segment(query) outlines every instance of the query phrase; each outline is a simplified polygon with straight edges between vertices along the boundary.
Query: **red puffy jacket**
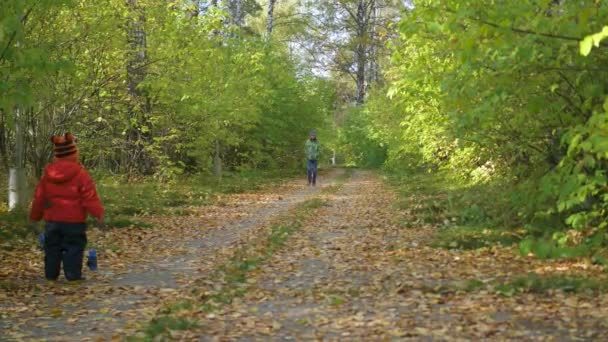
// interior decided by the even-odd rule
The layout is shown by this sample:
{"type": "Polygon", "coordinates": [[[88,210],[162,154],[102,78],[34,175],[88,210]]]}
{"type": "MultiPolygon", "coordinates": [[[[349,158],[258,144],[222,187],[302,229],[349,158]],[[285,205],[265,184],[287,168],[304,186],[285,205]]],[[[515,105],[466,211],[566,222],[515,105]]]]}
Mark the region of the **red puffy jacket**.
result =
{"type": "Polygon", "coordinates": [[[104,210],[96,192],[95,185],[93,181],[81,164],[75,161],[58,159],[46,167],[44,176],[43,176],[36,189],[30,214],[31,220],[38,221],[43,218],[48,222],[85,223],[87,212],[98,219],[103,218],[104,210]]]}

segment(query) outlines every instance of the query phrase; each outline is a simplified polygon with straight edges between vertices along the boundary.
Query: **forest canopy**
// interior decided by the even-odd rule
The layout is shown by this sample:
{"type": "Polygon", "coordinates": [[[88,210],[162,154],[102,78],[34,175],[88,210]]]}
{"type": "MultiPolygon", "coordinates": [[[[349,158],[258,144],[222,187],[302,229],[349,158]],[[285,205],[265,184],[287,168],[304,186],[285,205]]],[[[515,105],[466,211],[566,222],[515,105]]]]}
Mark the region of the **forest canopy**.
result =
{"type": "Polygon", "coordinates": [[[255,1],[65,0],[60,1],[6,0],[0,11],[0,158],[5,175],[11,169],[25,170],[36,178],[52,156],[48,137],[71,130],[78,137],[82,163],[103,172],[172,178],[184,174],[303,168],[303,142],[311,128],[317,130],[328,151],[344,164],[381,167],[390,173],[407,175],[420,170],[435,173],[470,188],[494,190],[478,203],[483,217],[499,217],[510,225],[549,229],[605,229],[608,216],[608,136],[606,82],[608,4],[602,1],[534,0],[488,2],[480,0],[421,0],[255,1]]]}
{"type": "MultiPolygon", "coordinates": [[[[152,174],[168,177],[185,172],[210,172],[215,159],[215,170],[219,172],[220,163],[228,170],[293,167],[300,164],[302,145],[310,129],[330,127],[330,112],[334,96],[330,80],[318,77],[307,71],[290,53],[290,47],[285,41],[291,33],[275,29],[274,37],[255,26],[254,17],[262,12],[262,7],[252,0],[237,8],[189,1],[123,0],[91,1],[7,1],[2,5],[0,27],[0,155],[3,166],[26,168],[38,175],[52,156],[49,136],[69,131],[79,138],[81,161],[87,166],[122,173],[152,174]]],[[[294,10],[293,5],[285,4],[276,11],[286,14],[294,10]]]]}

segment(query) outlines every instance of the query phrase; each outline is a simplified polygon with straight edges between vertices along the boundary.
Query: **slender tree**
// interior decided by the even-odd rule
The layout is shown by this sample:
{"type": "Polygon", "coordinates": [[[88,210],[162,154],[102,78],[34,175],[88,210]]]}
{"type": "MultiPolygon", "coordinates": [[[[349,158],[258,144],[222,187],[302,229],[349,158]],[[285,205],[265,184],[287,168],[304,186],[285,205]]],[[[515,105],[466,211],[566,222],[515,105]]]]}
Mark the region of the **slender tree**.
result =
{"type": "MultiPolygon", "coordinates": [[[[366,68],[368,61],[368,50],[367,46],[368,42],[370,21],[372,9],[372,4],[375,0],[358,0],[356,14],[353,19],[356,27],[356,47],[355,52],[356,74],[356,95],[355,100],[358,105],[360,105],[364,103],[366,91],[366,68]]],[[[341,3],[350,14],[352,14],[346,3],[341,3]]]]}
{"type": "Polygon", "coordinates": [[[138,169],[144,173],[150,173],[152,166],[151,159],[148,153],[145,149],[145,145],[150,143],[150,124],[149,120],[150,106],[150,100],[146,94],[141,88],[141,84],[144,80],[146,76],[146,67],[148,62],[147,51],[147,39],[145,27],[146,18],[144,9],[138,2],[138,0],[126,0],[129,15],[127,24],[128,56],[126,68],[127,72],[127,85],[129,100],[129,104],[127,112],[127,120],[128,130],[126,135],[128,151],[127,160],[124,164],[130,168],[134,168],[138,169]]]}
{"type": "Polygon", "coordinates": [[[389,0],[323,0],[310,4],[313,8],[307,10],[313,13],[307,34],[302,39],[306,42],[302,44],[321,68],[339,74],[352,77],[355,85],[350,97],[357,106],[364,103],[368,90],[379,78],[380,72],[380,60],[388,54],[385,43],[389,37],[390,24],[397,21],[401,8],[407,7],[406,3],[389,0]],[[328,64],[329,56],[333,57],[333,64],[328,64]]]}
{"type": "Polygon", "coordinates": [[[268,0],[267,13],[266,31],[266,35],[267,39],[270,39],[272,34],[273,26],[274,22],[274,10],[277,0],[268,0]]]}
{"type": "Polygon", "coordinates": [[[240,27],[244,25],[245,12],[244,11],[244,1],[242,0],[229,0],[228,4],[228,8],[230,12],[233,25],[240,27]]]}

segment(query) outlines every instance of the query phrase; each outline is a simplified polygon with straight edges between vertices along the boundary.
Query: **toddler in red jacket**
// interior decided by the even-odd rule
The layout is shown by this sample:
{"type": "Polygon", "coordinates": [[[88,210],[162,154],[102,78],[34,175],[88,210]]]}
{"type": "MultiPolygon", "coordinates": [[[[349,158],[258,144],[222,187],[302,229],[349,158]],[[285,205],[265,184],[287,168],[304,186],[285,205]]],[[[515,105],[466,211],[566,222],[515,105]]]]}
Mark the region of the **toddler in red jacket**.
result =
{"type": "Polygon", "coordinates": [[[30,221],[36,222],[42,219],[46,222],[45,229],[45,275],[48,280],[56,280],[59,276],[62,262],[65,276],[69,281],[82,279],[82,268],[84,248],[87,242],[85,221],[88,213],[103,224],[104,210],[96,192],[95,184],[82,165],[78,162],[78,152],[73,134],[67,133],[63,136],[55,136],[50,139],[54,145],[54,161],[46,166],[44,174],[36,189],[30,213],[30,221]]]}

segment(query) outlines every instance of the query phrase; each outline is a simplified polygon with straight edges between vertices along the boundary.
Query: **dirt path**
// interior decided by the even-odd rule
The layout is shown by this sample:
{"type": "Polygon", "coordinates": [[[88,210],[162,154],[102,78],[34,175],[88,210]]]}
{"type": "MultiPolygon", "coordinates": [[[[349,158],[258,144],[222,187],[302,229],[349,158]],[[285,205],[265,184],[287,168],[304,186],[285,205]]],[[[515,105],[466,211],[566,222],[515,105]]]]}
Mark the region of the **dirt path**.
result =
{"type": "Polygon", "coordinates": [[[324,182],[316,187],[306,187],[301,180],[290,182],[279,187],[256,193],[232,195],[218,200],[216,205],[190,209],[190,216],[168,217],[150,217],[146,220],[154,224],[153,229],[113,233],[91,232],[90,240],[102,245],[123,244],[114,248],[125,252],[115,252],[111,249],[100,251],[99,272],[85,274],[88,280],[81,284],[52,283],[41,280],[41,253],[37,251],[18,261],[27,263],[16,268],[30,271],[11,274],[2,282],[10,285],[0,291],[0,340],[84,340],[120,336],[139,327],[138,323],[147,321],[157,310],[159,306],[202,274],[208,272],[230,255],[230,251],[278,216],[315,195],[343,171],[337,170],[323,178],[324,182]]]}
{"type": "Polygon", "coordinates": [[[396,197],[373,172],[358,171],[337,191],[323,192],[296,184],[291,188],[270,191],[264,194],[234,196],[217,206],[205,209],[189,218],[158,219],[160,223],[174,227],[175,234],[165,234],[160,241],[171,247],[154,262],[141,261],[121,267],[115,265],[119,273],[99,274],[100,280],[106,281],[105,292],[98,291],[96,282],[74,287],[59,284],[52,293],[21,297],[25,311],[7,311],[18,316],[2,322],[9,333],[28,332],[36,336],[55,336],[57,340],[84,340],[83,336],[65,336],[61,330],[81,328],[86,337],[120,335],[142,328],[136,322],[145,324],[163,301],[170,302],[187,290],[204,283],[211,287],[217,282],[212,273],[237,248],[268,232],[263,227],[306,199],[317,198],[324,204],[310,209],[300,228],[288,237],[285,244],[255,269],[248,273],[242,297],[235,297],[214,311],[194,307],[174,314],[197,323],[168,335],[174,339],[191,341],[326,340],[373,341],[381,340],[466,341],[472,340],[553,341],[608,340],[608,294],[595,292],[571,293],[553,290],[505,296],[494,290],[492,285],[534,272],[544,275],[586,274],[592,271],[590,265],[544,261],[518,256],[512,248],[494,247],[471,251],[450,251],[431,247],[429,243],[434,233],[433,227],[407,228],[414,219],[407,210],[396,210],[396,197]],[[59,303],[62,313],[50,310],[51,299],[59,303]],[[179,229],[189,224],[206,228],[179,229]],[[82,304],[77,307],[69,307],[73,302],[82,304]]]}
{"type": "Polygon", "coordinates": [[[508,278],[530,271],[551,268],[559,269],[559,264],[544,263],[516,256],[511,249],[491,249],[482,251],[456,252],[434,249],[427,244],[433,232],[431,228],[409,229],[402,224],[408,217],[394,209],[394,195],[371,173],[357,172],[338,194],[326,198],[328,206],[318,210],[302,229],[290,238],[285,248],[253,275],[246,296],[218,312],[199,317],[202,325],[189,336],[203,336],[201,340],[243,341],[262,340],[350,340],[363,341],[386,340],[560,340],[607,340],[608,295],[550,293],[517,295],[512,298],[482,288],[468,292],[464,289],[468,279],[479,279],[483,282],[490,282],[499,277],[508,278]]]}

